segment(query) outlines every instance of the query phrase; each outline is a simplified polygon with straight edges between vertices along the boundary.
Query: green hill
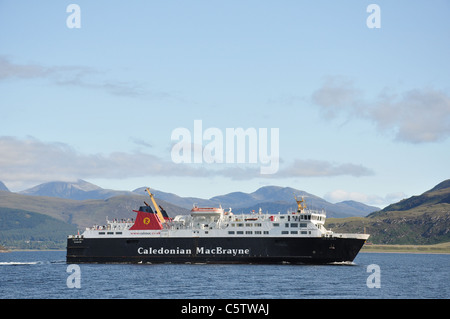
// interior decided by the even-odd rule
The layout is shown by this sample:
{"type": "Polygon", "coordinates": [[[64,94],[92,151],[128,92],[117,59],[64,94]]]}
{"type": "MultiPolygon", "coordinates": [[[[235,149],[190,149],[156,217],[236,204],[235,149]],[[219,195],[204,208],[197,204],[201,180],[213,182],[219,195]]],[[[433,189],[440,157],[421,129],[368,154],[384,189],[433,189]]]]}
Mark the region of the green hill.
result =
{"type": "Polygon", "coordinates": [[[440,183],[430,190],[418,196],[413,196],[407,199],[402,200],[399,202],[388,206],[382,210],[377,212],[372,213],[367,217],[383,216],[390,212],[395,212],[416,211],[418,212],[426,210],[432,207],[437,208],[440,212],[443,208],[445,211],[445,204],[450,204],[450,179],[444,181],[440,183]],[[438,208],[441,204],[442,209],[438,208]]]}
{"type": "Polygon", "coordinates": [[[411,244],[420,245],[441,243],[450,241],[450,180],[445,180],[430,190],[420,195],[411,197],[394,204],[388,206],[382,210],[373,213],[364,218],[358,217],[335,219],[331,218],[327,220],[326,226],[336,232],[364,232],[371,234],[369,241],[376,244],[411,244]]]}
{"type": "MultiPolygon", "coordinates": [[[[95,224],[102,225],[106,224],[106,218],[134,218],[135,214],[132,210],[137,209],[149,200],[147,196],[135,195],[123,195],[106,199],[76,200],[52,197],[24,195],[10,192],[0,191],[0,244],[9,249],[65,249],[67,235],[76,234],[78,229],[82,232],[86,228],[95,224]]],[[[189,210],[158,200],[158,204],[164,207],[170,216],[189,213],[189,210]]]]}
{"type": "MultiPolygon", "coordinates": [[[[5,207],[40,213],[77,226],[80,230],[95,224],[104,225],[107,217],[112,218],[134,218],[135,214],[132,210],[137,209],[144,204],[144,201],[149,201],[148,196],[134,195],[127,195],[117,196],[106,199],[79,200],[65,199],[53,197],[24,195],[20,194],[0,191],[0,207],[5,207]]],[[[186,214],[190,211],[165,202],[161,200],[157,200],[158,204],[162,205],[171,217],[180,214],[186,214]]]]}
{"type": "Polygon", "coordinates": [[[10,249],[64,249],[66,245],[66,239],[68,234],[73,234],[77,231],[75,226],[46,215],[28,211],[8,208],[0,208],[0,244],[10,249]]]}

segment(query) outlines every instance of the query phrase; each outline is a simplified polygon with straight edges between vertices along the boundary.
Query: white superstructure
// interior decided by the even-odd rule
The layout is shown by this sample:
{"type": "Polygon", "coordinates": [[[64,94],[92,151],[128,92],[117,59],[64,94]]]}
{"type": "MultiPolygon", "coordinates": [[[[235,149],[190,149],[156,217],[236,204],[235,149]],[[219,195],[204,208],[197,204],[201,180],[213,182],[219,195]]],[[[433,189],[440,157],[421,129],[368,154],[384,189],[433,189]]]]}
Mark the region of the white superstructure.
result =
{"type": "MultiPolygon", "coordinates": [[[[172,219],[167,219],[161,224],[161,229],[141,229],[135,226],[136,221],[132,219],[108,220],[106,225],[87,228],[82,234],[77,236],[85,238],[132,237],[229,237],[237,236],[242,237],[327,237],[368,239],[369,235],[363,234],[342,234],[334,233],[324,227],[326,216],[324,211],[306,209],[302,204],[303,200],[297,200],[298,208],[296,212],[290,212],[283,214],[279,212],[275,214],[265,213],[261,211],[244,214],[233,214],[231,208],[226,211],[221,207],[215,208],[200,208],[194,205],[190,215],[179,215],[172,219]]],[[[148,216],[142,219],[144,225],[148,216]]]]}

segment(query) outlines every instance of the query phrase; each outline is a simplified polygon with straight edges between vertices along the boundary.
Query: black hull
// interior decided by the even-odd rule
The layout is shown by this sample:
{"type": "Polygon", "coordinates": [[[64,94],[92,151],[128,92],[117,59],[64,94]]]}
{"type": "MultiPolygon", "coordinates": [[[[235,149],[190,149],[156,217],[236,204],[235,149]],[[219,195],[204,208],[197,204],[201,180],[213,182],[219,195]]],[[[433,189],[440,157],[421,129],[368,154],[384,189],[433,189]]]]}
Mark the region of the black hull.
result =
{"type": "Polygon", "coordinates": [[[193,237],[191,238],[68,238],[67,247],[67,263],[239,263],[270,264],[279,263],[322,264],[336,262],[352,262],[364,244],[364,239],[338,238],[324,238],[264,237],[255,238],[247,237],[234,237],[230,238],[214,237],[193,237]]]}

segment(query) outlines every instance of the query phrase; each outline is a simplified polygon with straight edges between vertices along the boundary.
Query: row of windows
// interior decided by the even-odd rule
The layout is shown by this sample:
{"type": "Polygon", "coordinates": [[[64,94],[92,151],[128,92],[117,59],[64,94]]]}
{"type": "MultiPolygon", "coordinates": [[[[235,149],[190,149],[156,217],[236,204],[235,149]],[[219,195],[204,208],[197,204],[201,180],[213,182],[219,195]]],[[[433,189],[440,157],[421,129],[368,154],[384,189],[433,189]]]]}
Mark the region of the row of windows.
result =
{"type": "MultiPolygon", "coordinates": [[[[244,231],[228,231],[228,234],[233,235],[235,234],[240,235],[244,234],[249,235],[255,234],[256,235],[265,234],[265,235],[269,234],[269,231],[244,231]]],[[[282,231],[281,234],[298,234],[299,232],[297,231],[282,231]]],[[[307,234],[308,232],[306,231],[300,231],[300,235],[301,234],[307,234]]],[[[108,235],[112,235],[115,233],[113,232],[107,232],[106,234],[108,235]]],[[[106,232],[99,232],[99,235],[105,235],[105,233],[106,232]]],[[[121,232],[115,232],[116,235],[120,235],[123,233],[121,232]]],[[[310,233],[311,235],[311,231],[309,231],[309,235],[310,233]]],[[[204,233],[208,233],[207,231],[204,233]]]]}
{"type": "Polygon", "coordinates": [[[262,224],[260,223],[239,223],[235,224],[237,223],[233,223],[232,222],[231,227],[262,227],[262,224]]]}
{"type": "MultiPolygon", "coordinates": [[[[306,234],[304,235],[308,234],[308,231],[300,231],[300,235],[301,234],[306,234]]],[[[299,232],[297,231],[290,231],[290,234],[298,234],[299,232]]],[[[282,231],[281,234],[289,234],[289,231],[282,231]]],[[[309,231],[309,234],[311,234],[311,231],[309,231]]]]}
{"type": "Polygon", "coordinates": [[[311,220],[311,215],[307,215],[301,214],[302,215],[298,215],[290,216],[291,215],[280,216],[280,219],[288,219],[288,221],[295,220],[293,221],[302,220],[311,220]]]}
{"type": "Polygon", "coordinates": [[[299,214],[301,215],[296,215],[292,216],[288,215],[289,216],[280,216],[280,219],[284,219],[287,218],[288,220],[289,221],[294,220],[292,221],[303,220],[316,220],[323,221],[325,220],[325,216],[309,215],[299,214]]]}
{"type": "MultiPolygon", "coordinates": [[[[262,227],[262,224],[260,223],[237,223],[231,223],[230,226],[233,227],[262,227]]],[[[285,227],[297,228],[300,227],[307,227],[307,223],[285,223],[285,227]]],[[[274,228],[275,227],[279,227],[280,225],[280,223],[273,223],[274,228]]]]}
{"type": "MultiPolygon", "coordinates": [[[[302,234],[302,235],[311,234],[311,231],[290,231],[282,231],[281,234],[302,234]]],[[[269,231],[262,231],[264,232],[258,231],[245,231],[246,236],[247,235],[251,235],[253,234],[257,235],[262,233],[266,235],[267,234],[269,234],[269,231]]],[[[228,231],[228,234],[233,235],[235,234],[240,235],[244,234],[244,231],[228,231]]]]}
{"type": "MultiPolygon", "coordinates": [[[[297,228],[299,227],[303,228],[307,227],[307,223],[285,223],[285,227],[297,228]]],[[[278,227],[281,225],[278,223],[274,223],[273,225],[274,227],[278,227]]]]}
{"type": "MultiPolygon", "coordinates": [[[[107,232],[107,235],[112,235],[115,233],[113,232],[107,232]]],[[[121,232],[115,232],[116,235],[120,235],[123,233],[121,232]]],[[[105,232],[99,232],[99,235],[105,235],[105,232]]]]}
{"type": "MultiPolygon", "coordinates": [[[[245,231],[245,234],[249,235],[254,234],[269,234],[269,231],[245,231]]],[[[228,234],[232,234],[230,235],[237,234],[244,234],[244,231],[228,231],[228,234]]]]}

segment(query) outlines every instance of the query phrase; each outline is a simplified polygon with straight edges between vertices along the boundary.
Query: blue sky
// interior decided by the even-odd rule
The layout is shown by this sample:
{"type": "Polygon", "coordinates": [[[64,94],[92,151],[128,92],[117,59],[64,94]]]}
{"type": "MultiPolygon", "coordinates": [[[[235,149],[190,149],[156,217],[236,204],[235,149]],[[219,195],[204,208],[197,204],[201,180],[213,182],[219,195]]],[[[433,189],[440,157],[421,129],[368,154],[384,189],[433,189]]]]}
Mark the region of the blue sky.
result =
{"type": "Polygon", "coordinates": [[[406,197],[422,193],[450,176],[450,29],[448,1],[348,1],[74,1],[0,1],[0,179],[14,192],[48,181],[84,179],[105,188],[131,190],[145,185],[184,196],[209,197],[234,191],[251,192],[264,185],[289,186],[315,194],[333,202],[352,199],[381,207],[406,197]],[[225,134],[227,128],[279,128],[279,171],[269,176],[258,173],[261,163],[175,164],[171,158],[173,130],[184,127],[194,133],[194,120],[202,120],[203,129],[216,128],[225,134]],[[381,9],[381,28],[367,28],[367,8],[373,2],[381,9]],[[79,4],[81,28],[68,28],[66,7],[72,3],[79,4]]]}

